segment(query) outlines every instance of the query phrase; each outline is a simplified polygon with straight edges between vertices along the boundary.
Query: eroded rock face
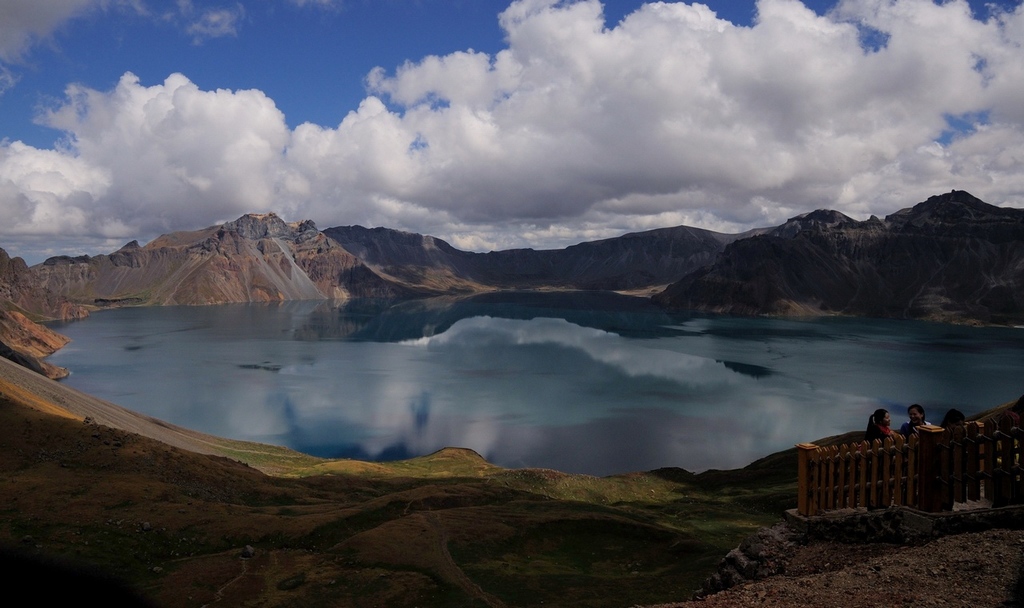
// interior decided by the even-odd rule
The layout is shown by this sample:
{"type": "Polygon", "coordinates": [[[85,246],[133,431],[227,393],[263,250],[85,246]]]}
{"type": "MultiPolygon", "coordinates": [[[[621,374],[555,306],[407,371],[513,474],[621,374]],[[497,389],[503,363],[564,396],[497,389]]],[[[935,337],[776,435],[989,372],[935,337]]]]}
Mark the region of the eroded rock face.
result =
{"type": "Polygon", "coordinates": [[[51,364],[42,360],[68,343],[68,338],[32,321],[18,311],[7,311],[0,309],[0,356],[53,379],[62,378],[68,376],[68,370],[51,364]]]}
{"type": "Polygon", "coordinates": [[[54,379],[66,377],[69,371],[46,362],[41,359],[56,351],[68,342],[67,338],[29,319],[22,311],[32,314],[38,318],[74,319],[87,315],[85,309],[69,302],[64,298],[32,283],[28,267],[20,257],[10,258],[6,251],[0,248],[0,356],[54,379]]]}
{"type": "Polygon", "coordinates": [[[30,320],[24,315],[16,311],[0,311],[0,329],[7,344],[25,353],[35,357],[45,357],[57,351],[69,342],[68,338],[30,320]]]}
{"type": "Polygon", "coordinates": [[[564,288],[569,289],[633,289],[664,285],[712,260],[734,236],[684,227],[656,230],[582,244],[560,250],[536,251],[529,249],[484,253],[463,252],[434,237],[381,228],[341,227],[320,232],[312,221],[286,223],[273,214],[247,214],[232,222],[196,231],[166,234],[141,247],[135,240],[109,255],[52,258],[27,270],[32,282],[41,293],[60,294],[74,304],[98,307],[133,305],[206,304],[356,297],[389,298],[477,292],[498,289],[564,288]]]}
{"type": "Polygon", "coordinates": [[[0,308],[7,309],[20,310],[40,319],[59,319],[66,320],[83,318],[89,314],[85,308],[70,301],[58,292],[52,291],[37,283],[30,269],[20,257],[11,258],[4,249],[0,249],[0,308]]]}
{"type": "Polygon", "coordinates": [[[950,322],[1018,323],[1024,320],[1024,210],[991,206],[965,192],[952,191],[881,219],[857,221],[833,211],[819,211],[794,218],[767,234],[739,240],[729,245],[714,264],[687,276],[658,295],[654,300],[668,307],[747,315],[800,315],[837,314],[897,318],[911,318],[950,322]]]}
{"type": "Polygon", "coordinates": [[[290,300],[404,295],[401,289],[378,277],[356,258],[318,231],[312,222],[286,223],[274,214],[249,214],[231,222],[197,231],[173,233],[159,237],[144,247],[133,241],[110,255],[72,258],[64,257],[52,258],[30,269],[35,283],[47,291],[67,294],[74,302],[92,306],[202,304],[285,301],[290,300]]]}

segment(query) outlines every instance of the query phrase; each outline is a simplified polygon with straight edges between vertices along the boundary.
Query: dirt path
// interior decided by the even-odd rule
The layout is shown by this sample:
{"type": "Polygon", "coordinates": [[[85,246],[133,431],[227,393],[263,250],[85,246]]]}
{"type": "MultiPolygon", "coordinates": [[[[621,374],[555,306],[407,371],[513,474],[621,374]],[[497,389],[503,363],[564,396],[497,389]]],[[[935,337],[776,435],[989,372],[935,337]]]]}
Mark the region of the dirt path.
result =
{"type": "Polygon", "coordinates": [[[470,596],[479,600],[492,608],[507,608],[506,604],[499,599],[489,594],[469,578],[461,568],[455,563],[448,549],[449,535],[446,528],[435,513],[426,513],[426,519],[434,529],[439,538],[440,550],[444,559],[443,573],[446,578],[464,591],[470,596]]]}

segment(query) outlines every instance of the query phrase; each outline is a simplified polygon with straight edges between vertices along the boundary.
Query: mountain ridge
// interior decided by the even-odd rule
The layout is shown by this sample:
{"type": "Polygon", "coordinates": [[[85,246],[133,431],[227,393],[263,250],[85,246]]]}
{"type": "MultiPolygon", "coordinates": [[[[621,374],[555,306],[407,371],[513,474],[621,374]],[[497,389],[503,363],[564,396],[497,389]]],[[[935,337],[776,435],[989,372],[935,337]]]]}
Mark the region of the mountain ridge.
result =
{"type": "Polygon", "coordinates": [[[407,289],[376,277],[356,258],[321,233],[310,220],[286,224],[274,214],[247,214],[234,221],[198,230],[165,234],[141,247],[135,240],[109,255],[50,258],[28,269],[37,284],[83,305],[98,306],[143,304],[150,305],[196,305],[235,302],[263,302],[309,299],[347,299],[351,297],[397,297],[411,295],[407,289]]]}
{"type": "Polygon", "coordinates": [[[413,281],[432,272],[445,277],[456,290],[549,288],[595,290],[630,290],[662,286],[708,263],[736,236],[683,226],[628,233],[618,237],[581,243],[561,249],[537,250],[526,248],[479,253],[458,250],[441,239],[384,228],[366,228],[359,226],[340,226],[324,229],[324,233],[381,273],[404,281],[413,281]]]}
{"type": "MultiPolygon", "coordinates": [[[[685,226],[633,233],[555,250],[518,249],[480,253],[462,251],[435,237],[389,229],[346,226],[318,230],[311,220],[287,223],[274,214],[246,214],[234,221],[197,230],[165,233],[144,246],[133,240],[111,254],[92,256],[55,256],[24,270],[26,283],[42,293],[54,294],[83,310],[128,305],[193,305],[310,299],[397,298],[469,294],[500,290],[562,289],[611,290],[659,289],[676,279],[711,262],[727,243],[738,237],[685,226]]],[[[36,310],[42,318],[67,318],[51,307],[36,310]]]]}
{"type": "Polygon", "coordinates": [[[505,290],[603,290],[655,296],[653,301],[668,308],[751,315],[857,315],[977,323],[1014,323],[1024,320],[1024,210],[991,206],[965,192],[953,191],[889,214],[860,221],[833,210],[821,209],[796,216],[777,226],[730,235],[686,226],[655,229],[548,250],[514,249],[482,253],[463,251],[436,237],[380,227],[340,226],[319,230],[311,220],[288,223],[273,213],[247,214],[225,224],[161,235],[144,246],[133,240],[107,256],[54,256],[30,268],[5,256],[0,260],[0,299],[33,318],[79,318],[90,309],[129,305],[190,305],[306,299],[399,298],[473,294],[505,290]]]}
{"type": "Polygon", "coordinates": [[[1009,324],[1024,321],[1024,210],[992,206],[965,192],[955,190],[894,213],[881,220],[875,217],[863,221],[816,212],[795,217],[768,233],[732,242],[714,263],[679,280],[654,298],[657,303],[672,308],[745,315],[845,315],[920,319],[944,322],[1009,324]]]}

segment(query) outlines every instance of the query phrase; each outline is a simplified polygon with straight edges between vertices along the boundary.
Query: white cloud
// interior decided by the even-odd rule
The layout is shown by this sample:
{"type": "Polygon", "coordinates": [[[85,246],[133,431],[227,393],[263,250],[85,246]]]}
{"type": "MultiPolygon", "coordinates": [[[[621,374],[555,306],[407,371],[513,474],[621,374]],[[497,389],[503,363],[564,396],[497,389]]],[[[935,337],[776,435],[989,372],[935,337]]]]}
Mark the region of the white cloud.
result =
{"type": "Polygon", "coordinates": [[[61,235],[98,235],[96,227],[119,218],[127,239],[204,225],[250,211],[277,210],[291,219],[313,218],[320,226],[357,223],[428,232],[470,248],[545,247],[681,222],[730,232],[777,223],[796,213],[826,206],[860,217],[885,214],[951,188],[963,188],[994,204],[1024,205],[1024,7],[978,22],[963,0],[844,0],[829,15],[819,16],[796,0],[760,0],[755,25],[738,28],[700,4],[660,3],[645,5],[612,28],[606,27],[598,2],[514,1],[500,17],[508,47],[493,55],[467,51],[431,57],[367,75],[371,95],[336,126],[303,124],[290,131],[273,102],[259,91],[204,91],[177,73],[160,85],[146,86],[129,74],[107,93],[72,85],[65,105],[43,119],[69,135],[66,149],[44,151],[7,143],[0,146],[0,206],[30,211],[19,232],[43,233],[48,208],[68,204],[80,214],[62,224],[61,235]],[[31,188],[15,169],[23,158],[52,160],[50,172],[40,168],[31,188]],[[944,137],[950,117],[976,117],[973,128],[944,137]]]}
{"type": "MultiPolygon", "coordinates": [[[[275,208],[275,181],[289,135],[283,116],[270,99],[258,91],[202,91],[182,75],[173,73],[162,84],[144,87],[133,74],[126,74],[112,91],[104,93],[77,86],[68,87],[68,103],[43,117],[44,123],[72,134],[68,151],[52,152],[109,177],[108,188],[88,190],[90,214],[106,221],[116,217],[128,228],[145,233],[196,226],[197,221],[234,217],[249,211],[267,211],[275,208]]],[[[36,189],[58,199],[65,196],[57,174],[39,177],[36,189]]],[[[39,153],[25,146],[8,146],[9,157],[15,158],[27,149],[39,153]]],[[[92,234],[94,229],[87,223],[70,233],[92,234]]]]}
{"type": "Polygon", "coordinates": [[[205,7],[197,9],[190,0],[178,0],[178,7],[179,15],[186,21],[185,32],[191,36],[194,44],[199,44],[209,39],[223,37],[237,37],[239,21],[245,17],[245,9],[240,3],[230,7],[205,7]]]}
{"type": "Polygon", "coordinates": [[[16,235],[64,233],[76,234],[85,228],[98,234],[103,230],[92,215],[92,202],[103,196],[110,187],[110,174],[69,154],[51,150],[40,150],[15,142],[0,148],[0,210],[5,219],[5,233],[16,235]]]}
{"type": "Polygon", "coordinates": [[[310,6],[315,6],[327,8],[339,6],[341,0],[290,0],[291,3],[301,7],[309,5],[310,6]]]}
{"type": "MultiPolygon", "coordinates": [[[[510,47],[493,57],[462,53],[401,66],[391,78],[379,71],[371,75],[370,86],[404,110],[400,128],[421,142],[414,180],[419,202],[473,222],[492,219],[555,223],[615,209],[635,225],[644,225],[650,201],[692,209],[711,206],[710,226],[766,224],[785,220],[785,214],[846,201],[864,212],[893,212],[887,193],[857,186],[877,174],[892,174],[909,183],[899,206],[963,184],[965,176],[933,171],[907,174],[908,168],[928,169],[930,156],[923,151],[946,129],[946,117],[993,108],[993,119],[1019,120],[1022,55],[1019,40],[1021,9],[1000,21],[976,22],[964,2],[844,2],[831,16],[819,16],[795,0],[761,0],[756,25],[747,29],[722,21],[703,5],[648,4],[611,30],[604,27],[598,3],[517,2],[501,15],[510,47]],[[888,34],[888,45],[875,52],[862,48],[860,35],[867,27],[888,34]]],[[[1022,204],[1024,193],[1015,189],[1006,200],[1022,204]]]]}
{"type": "Polygon", "coordinates": [[[2,96],[5,92],[14,87],[18,80],[18,76],[10,70],[7,66],[0,63],[0,96],[2,96]]]}
{"type": "Polygon", "coordinates": [[[70,19],[84,13],[93,8],[105,4],[104,0],[5,0],[0,5],[0,62],[14,62],[20,60],[31,45],[51,35],[57,28],[70,19]]]}

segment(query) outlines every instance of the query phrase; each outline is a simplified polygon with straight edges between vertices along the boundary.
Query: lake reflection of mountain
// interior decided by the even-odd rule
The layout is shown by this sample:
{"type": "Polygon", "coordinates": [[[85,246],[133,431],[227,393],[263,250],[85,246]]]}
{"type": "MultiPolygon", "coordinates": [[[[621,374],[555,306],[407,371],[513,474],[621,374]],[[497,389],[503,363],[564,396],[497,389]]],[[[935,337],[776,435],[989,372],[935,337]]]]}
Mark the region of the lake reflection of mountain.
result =
{"type": "Polygon", "coordinates": [[[353,301],[338,305],[322,302],[110,310],[58,328],[74,341],[50,360],[73,371],[67,384],[136,410],[209,433],[285,445],[319,455],[385,459],[422,455],[450,445],[472,448],[497,464],[605,474],[677,465],[692,470],[738,466],[796,443],[863,427],[869,411],[888,406],[898,422],[909,403],[924,403],[933,419],[952,406],[971,413],[1018,397],[1024,357],[1024,333],[1018,330],[855,319],[780,320],[669,314],[639,299],[612,294],[498,293],[468,298],[397,302],[353,301]]]}
{"type": "Polygon", "coordinates": [[[342,339],[384,342],[400,342],[442,333],[459,320],[479,316],[527,320],[544,317],[559,318],[580,326],[599,328],[629,337],[658,337],[682,334],[683,330],[669,328],[679,316],[673,316],[646,300],[612,293],[550,292],[529,292],[513,293],[501,292],[462,298],[437,298],[395,302],[375,300],[357,300],[335,305],[323,303],[311,310],[306,325],[295,330],[296,339],[324,340],[342,339]]]}

